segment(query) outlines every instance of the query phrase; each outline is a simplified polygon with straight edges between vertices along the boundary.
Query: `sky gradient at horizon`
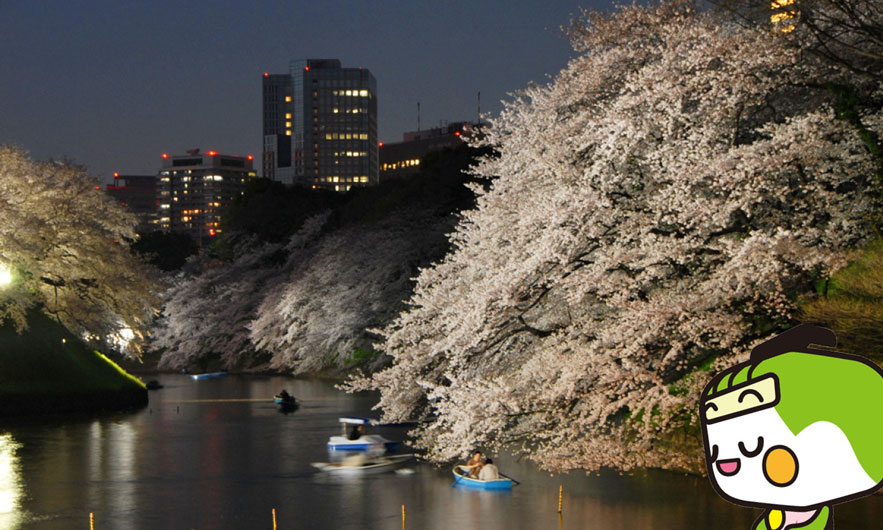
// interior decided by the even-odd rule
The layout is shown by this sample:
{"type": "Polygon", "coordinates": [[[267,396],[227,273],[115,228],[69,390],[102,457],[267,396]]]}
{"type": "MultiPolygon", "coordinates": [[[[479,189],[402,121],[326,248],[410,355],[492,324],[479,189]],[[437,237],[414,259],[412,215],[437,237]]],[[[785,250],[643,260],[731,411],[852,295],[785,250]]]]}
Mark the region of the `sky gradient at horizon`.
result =
{"type": "Polygon", "coordinates": [[[350,2],[335,0],[311,3],[261,0],[177,3],[164,0],[150,2],[97,0],[71,2],[0,0],[0,72],[0,143],[26,148],[35,159],[68,158],[85,165],[106,183],[114,170],[124,174],[155,174],[161,164],[161,153],[183,154],[191,148],[213,149],[226,154],[254,155],[259,169],[261,142],[261,78],[264,72],[285,74],[290,60],[305,58],[338,58],[344,66],[370,68],[378,83],[380,141],[399,142],[403,132],[417,129],[417,101],[421,103],[421,129],[436,126],[441,122],[477,119],[477,94],[480,90],[482,115],[499,113],[508,94],[532,83],[544,83],[575,55],[561,28],[583,8],[608,9],[607,0],[553,0],[543,3],[519,4],[496,0],[481,2],[350,2]]]}

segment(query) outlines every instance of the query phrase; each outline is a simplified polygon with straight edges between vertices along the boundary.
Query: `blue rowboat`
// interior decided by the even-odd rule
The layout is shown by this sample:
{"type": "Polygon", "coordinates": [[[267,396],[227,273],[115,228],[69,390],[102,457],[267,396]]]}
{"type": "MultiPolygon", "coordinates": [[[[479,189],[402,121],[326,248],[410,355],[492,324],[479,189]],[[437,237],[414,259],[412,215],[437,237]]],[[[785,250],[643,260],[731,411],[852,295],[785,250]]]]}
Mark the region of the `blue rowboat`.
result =
{"type": "Polygon", "coordinates": [[[494,480],[482,480],[466,476],[467,470],[458,465],[453,468],[455,480],[453,485],[479,489],[494,490],[511,490],[513,482],[510,478],[502,478],[494,480]]]}
{"type": "Polygon", "coordinates": [[[194,380],[200,380],[228,375],[228,372],[221,371],[223,372],[218,372],[198,374],[192,374],[190,377],[194,380]]]}

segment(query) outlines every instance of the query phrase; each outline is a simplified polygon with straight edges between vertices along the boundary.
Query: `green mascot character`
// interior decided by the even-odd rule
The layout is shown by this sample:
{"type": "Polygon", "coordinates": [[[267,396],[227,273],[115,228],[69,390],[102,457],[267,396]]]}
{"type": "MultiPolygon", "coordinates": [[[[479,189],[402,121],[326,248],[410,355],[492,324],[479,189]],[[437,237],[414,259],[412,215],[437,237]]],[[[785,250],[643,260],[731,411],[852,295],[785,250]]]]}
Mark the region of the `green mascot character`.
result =
{"type": "Polygon", "coordinates": [[[754,348],[749,360],[718,374],[704,389],[700,402],[700,414],[708,475],[716,491],[725,499],[735,504],[765,509],[754,525],[753,530],[833,530],[832,505],[871,494],[883,486],[883,423],[875,412],[883,401],[883,370],[867,358],[825,350],[836,346],[836,337],[831,330],[802,324],[754,348]]]}

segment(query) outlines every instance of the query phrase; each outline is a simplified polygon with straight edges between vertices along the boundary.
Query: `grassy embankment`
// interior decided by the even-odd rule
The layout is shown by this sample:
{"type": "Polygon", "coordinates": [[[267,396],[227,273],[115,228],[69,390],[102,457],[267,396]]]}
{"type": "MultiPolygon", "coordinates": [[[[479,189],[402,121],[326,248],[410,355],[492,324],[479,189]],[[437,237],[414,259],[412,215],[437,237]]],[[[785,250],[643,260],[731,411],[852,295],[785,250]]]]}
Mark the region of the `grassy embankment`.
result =
{"type": "Polygon", "coordinates": [[[39,413],[48,413],[132,408],[147,405],[147,392],[142,382],[126,373],[121,368],[101,354],[93,350],[62,326],[40,313],[32,312],[29,316],[29,329],[22,334],[18,334],[9,322],[0,327],[0,416],[39,413]]]}

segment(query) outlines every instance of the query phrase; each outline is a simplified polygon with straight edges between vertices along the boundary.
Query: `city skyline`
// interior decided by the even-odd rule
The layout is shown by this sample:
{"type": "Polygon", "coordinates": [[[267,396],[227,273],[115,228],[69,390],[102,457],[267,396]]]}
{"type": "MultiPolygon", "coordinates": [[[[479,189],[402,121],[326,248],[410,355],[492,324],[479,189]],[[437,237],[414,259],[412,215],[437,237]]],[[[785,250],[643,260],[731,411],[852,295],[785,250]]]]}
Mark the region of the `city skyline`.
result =
{"type": "Polygon", "coordinates": [[[518,6],[495,1],[474,5],[463,2],[388,4],[379,7],[335,2],[312,5],[272,2],[242,3],[230,1],[181,7],[170,2],[116,3],[99,0],[80,6],[34,2],[0,4],[0,27],[7,42],[0,54],[0,63],[12,82],[0,87],[0,143],[21,146],[38,159],[70,158],[109,183],[113,171],[137,174],[157,173],[162,164],[161,153],[182,154],[193,148],[259,156],[261,151],[261,87],[263,72],[283,71],[290,60],[312,57],[338,57],[345,65],[368,67],[378,80],[379,141],[398,142],[404,132],[417,129],[417,103],[421,108],[421,129],[437,126],[441,121],[477,120],[479,91],[482,115],[497,114],[510,93],[544,81],[565,66],[574,53],[562,30],[582,7],[604,9],[608,3],[564,0],[542,5],[518,6]]]}

